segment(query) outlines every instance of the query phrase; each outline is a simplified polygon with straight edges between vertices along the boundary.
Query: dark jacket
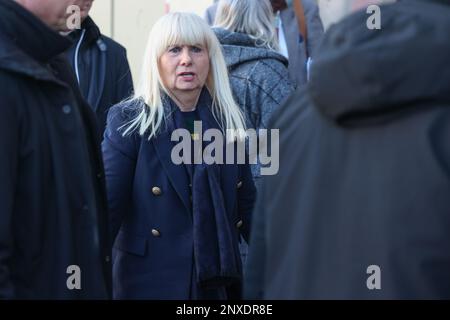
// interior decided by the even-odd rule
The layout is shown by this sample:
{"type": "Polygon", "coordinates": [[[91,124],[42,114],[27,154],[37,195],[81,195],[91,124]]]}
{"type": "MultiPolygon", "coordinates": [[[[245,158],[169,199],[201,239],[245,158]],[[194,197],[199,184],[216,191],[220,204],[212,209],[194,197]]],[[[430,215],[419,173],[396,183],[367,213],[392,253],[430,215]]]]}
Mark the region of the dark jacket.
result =
{"type": "Polygon", "coordinates": [[[101,34],[99,28],[89,16],[83,22],[80,30],[73,31],[69,36],[74,42],[67,52],[67,57],[72,66],[77,77],[82,94],[94,111],[97,117],[101,134],[103,134],[105,128],[107,115],[110,107],[131,96],[133,89],[133,85],[132,78],[125,48],[113,40],[101,34]]]}
{"type": "Polygon", "coordinates": [[[106,194],[104,186],[102,164],[95,118],[76,89],[70,66],[60,55],[71,45],[70,41],[47,28],[43,23],[14,1],[0,0],[0,85],[1,89],[0,110],[0,250],[0,298],[19,299],[102,299],[110,297],[110,254],[106,210],[106,194]],[[67,281],[72,274],[67,268],[74,265],[81,269],[81,290],[68,290],[67,281]]]}
{"type": "MultiPolygon", "coordinates": [[[[117,130],[136,116],[136,106],[131,102],[113,107],[109,113],[103,148],[112,228],[115,239],[114,247],[113,272],[114,298],[123,299],[192,299],[192,287],[196,281],[194,266],[198,254],[194,249],[198,233],[195,229],[198,224],[195,209],[197,184],[188,178],[184,165],[175,165],[170,156],[175,143],[171,141],[171,133],[175,126],[173,117],[170,116],[158,135],[150,140],[135,133],[125,137],[117,130]]],[[[217,220],[217,230],[225,228],[230,236],[231,251],[222,257],[220,261],[233,259],[241,270],[238,248],[238,240],[241,234],[248,236],[255,195],[255,191],[249,165],[217,165],[221,191],[210,190],[200,194],[199,203],[208,203],[208,193],[212,193],[212,199],[223,197],[219,202],[214,202],[214,208],[224,205],[226,223],[219,228],[221,222],[217,220]]],[[[210,111],[210,106],[201,98],[197,107],[199,113],[208,119],[202,124],[210,124],[210,128],[218,127],[210,111]]],[[[201,241],[200,245],[214,248],[214,243],[209,241],[201,241]]],[[[215,215],[216,210],[211,207],[209,216],[215,215]]],[[[173,114],[174,108],[166,109],[167,114],[173,114]]],[[[204,231],[215,233],[214,226],[204,231]]]]}
{"type": "MultiPolygon", "coordinates": [[[[280,12],[280,18],[282,22],[289,58],[289,71],[291,79],[297,86],[305,85],[307,81],[307,64],[308,56],[306,55],[305,44],[299,32],[297,19],[293,7],[290,6],[280,12]]],[[[323,26],[319,13],[319,9],[315,0],[301,0],[303,5],[306,20],[308,41],[307,42],[309,56],[314,60],[316,55],[324,33],[323,26]]]]}
{"type": "MultiPolygon", "coordinates": [[[[222,46],[226,62],[230,75],[230,81],[234,96],[236,101],[241,108],[244,114],[247,127],[255,129],[266,129],[271,116],[276,113],[282,104],[290,95],[294,90],[294,85],[289,79],[289,75],[287,67],[288,63],[286,59],[280,54],[272,50],[256,45],[255,41],[246,34],[234,32],[219,28],[214,28],[214,31],[222,46]]],[[[253,177],[260,177],[259,165],[252,166],[253,177]]]]}
{"type": "Polygon", "coordinates": [[[450,75],[448,31],[450,27],[450,7],[447,1],[409,0],[382,8],[382,29],[378,31],[366,28],[367,15],[363,10],[332,27],[327,33],[313,69],[308,90],[297,91],[276,118],[272,126],[281,129],[279,176],[269,177],[264,181],[254,220],[254,232],[250,243],[255,250],[250,252],[246,285],[247,297],[253,297],[263,290],[258,286],[265,278],[265,297],[271,299],[450,299],[450,75]],[[368,289],[379,281],[382,289],[368,289]],[[379,266],[380,273],[372,271],[370,266],[379,266]]]}

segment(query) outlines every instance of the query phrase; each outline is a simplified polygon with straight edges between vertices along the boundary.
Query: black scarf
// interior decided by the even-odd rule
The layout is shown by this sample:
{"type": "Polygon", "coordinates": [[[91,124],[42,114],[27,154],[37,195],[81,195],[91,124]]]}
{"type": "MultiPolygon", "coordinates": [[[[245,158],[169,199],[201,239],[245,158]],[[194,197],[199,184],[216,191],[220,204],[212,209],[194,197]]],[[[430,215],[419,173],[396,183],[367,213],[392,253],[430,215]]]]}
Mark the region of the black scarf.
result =
{"type": "MultiPolygon", "coordinates": [[[[192,207],[194,250],[194,256],[197,280],[200,286],[207,287],[217,287],[230,285],[241,280],[241,272],[242,268],[238,246],[236,231],[225,208],[225,202],[221,183],[220,166],[215,164],[209,165],[201,164],[185,166],[196,166],[191,170],[187,168],[192,174],[191,178],[192,184],[192,207]]],[[[197,105],[197,113],[202,125],[203,132],[209,129],[220,129],[219,125],[215,120],[211,112],[212,100],[208,91],[203,89],[197,105]]],[[[177,108],[172,101],[172,109],[177,108]]],[[[204,142],[203,149],[208,145],[204,142]]]]}
{"type": "Polygon", "coordinates": [[[57,55],[62,53],[70,47],[72,43],[69,39],[60,35],[48,27],[40,20],[30,12],[14,1],[8,0],[0,0],[0,33],[7,37],[11,41],[19,48],[29,56],[42,63],[46,63],[57,55]]]}

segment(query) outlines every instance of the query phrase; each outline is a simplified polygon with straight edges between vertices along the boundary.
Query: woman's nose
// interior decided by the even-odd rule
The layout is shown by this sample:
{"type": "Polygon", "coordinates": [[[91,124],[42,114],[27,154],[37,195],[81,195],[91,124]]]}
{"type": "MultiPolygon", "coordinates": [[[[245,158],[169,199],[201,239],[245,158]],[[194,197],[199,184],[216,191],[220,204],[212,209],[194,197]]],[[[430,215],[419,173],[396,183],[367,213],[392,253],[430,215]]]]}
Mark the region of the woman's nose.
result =
{"type": "Polygon", "coordinates": [[[186,48],[183,48],[181,55],[181,65],[187,65],[191,64],[192,60],[189,49],[185,47],[186,48]]]}

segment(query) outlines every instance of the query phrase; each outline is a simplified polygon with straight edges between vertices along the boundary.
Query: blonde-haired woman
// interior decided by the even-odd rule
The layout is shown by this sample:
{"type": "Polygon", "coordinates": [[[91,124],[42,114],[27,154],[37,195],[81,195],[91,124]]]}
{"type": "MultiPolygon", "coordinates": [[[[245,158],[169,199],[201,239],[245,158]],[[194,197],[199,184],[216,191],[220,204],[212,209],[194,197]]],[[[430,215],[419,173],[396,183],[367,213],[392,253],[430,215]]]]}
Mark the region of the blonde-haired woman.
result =
{"type": "MultiPolygon", "coordinates": [[[[189,131],[194,140],[200,138],[207,129],[217,129],[224,133],[228,129],[235,130],[237,139],[243,139],[244,119],[232,97],[225,63],[217,39],[206,23],[198,16],[186,13],[171,13],[158,20],[150,34],[144,60],[141,81],[133,98],[112,108],[109,114],[103,148],[112,230],[114,240],[113,273],[114,298],[122,299],[239,299],[242,273],[238,244],[240,235],[247,237],[255,195],[255,190],[248,165],[228,164],[207,164],[203,161],[198,162],[183,153],[183,163],[178,165],[174,158],[176,142],[171,141],[172,133],[179,128],[189,131]],[[201,121],[203,132],[193,131],[195,121],[201,121]]],[[[186,144],[190,146],[199,143],[203,151],[208,143],[197,140],[186,144]]],[[[224,142],[224,149],[229,150],[224,142]]]]}

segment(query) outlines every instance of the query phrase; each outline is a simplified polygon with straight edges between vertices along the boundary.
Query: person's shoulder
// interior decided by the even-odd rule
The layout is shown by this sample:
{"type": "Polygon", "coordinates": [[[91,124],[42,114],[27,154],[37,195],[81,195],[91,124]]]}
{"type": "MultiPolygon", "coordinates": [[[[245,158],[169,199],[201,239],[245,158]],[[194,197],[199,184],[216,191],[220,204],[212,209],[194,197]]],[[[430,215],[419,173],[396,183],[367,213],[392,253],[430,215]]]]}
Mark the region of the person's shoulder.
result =
{"type": "Polygon", "coordinates": [[[141,137],[136,129],[130,129],[132,124],[139,112],[139,105],[135,99],[122,102],[111,107],[108,113],[108,118],[106,128],[104,134],[104,153],[109,151],[112,148],[120,151],[124,155],[132,159],[135,159],[138,152],[141,137]]]}
{"type": "Polygon", "coordinates": [[[106,44],[107,50],[110,50],[118,52],[126,52],[126,48],[121,44],[115,40],[109,37],[102,34],[101,33],[101,38],[104,42],[106,44]]]}
{"type": "Polygon", "coordinates": [[[277,110],[272,116],[268,125],[269,128],[274,129],[279,129],[283,134],[283,140],[291,140],[292,144],[296,143],[296,139],[304,135],[308,132],[316,130],[324,119],[318,113],[317,109],[309,96],[308,91],[305,87],[298,87],[285,101],[282,107],[277,110]]]}
{"type": "MultiPolygon", "coordinates": [[[[288,74],[288,60],[284,56],[277,52],[273,50],[263,47],[248,47],[230,46],[226,46],[233,48],[234,52],[230,50],[228,53],[230,56],[233,52],[236,61],[230,65],[237,67],[248,69],[247,72],[253,74],[257,74],[266,71],[271,71],[268,69],[274,69],[284,71],[288,74]]],[[[228,57],[229,61],[233,58],[228,57]]]]}
{"type": "Polygon", "coordinates": [[[17,82],[17,76],[13,73],[7,70],[0,68],[0,86],[2,89],[2,100],[9,97],[13,94],[10,90],[3,90],[6,88],[10,88],[14,89],[17,85],[11,85],[14,84],[16,80],[17,82]]]}
{"type": "Polygon", "coordinates": [[[136,118],[142,111],[145,103],[140,99],[127,99],[111,107],[108,112],[108,124],[118,127],[124,124],[128,123],[136,118]]]}
{"type": "Polygon", "coordinates": [[[272,69],[279,72],[280,73],[287,76],[288,74],[288,60],[282,55],[274,51],[269,51],[267,57],[267,58],[259,60],[261,61],[260,68],[267,69],[272,69]]]}
{"type": "Polygon", "coordinates": [[[9,101],[17,99],[22,96],[21,92],[21,88],[25,85],[26,86],[28,82],[30,82],[28,78],[24,77],[22,74],[14,72],[0,68],[0,87],[2,91],[2,101],[2,105],[9,101]]]}
{"type": "Polygon", "coordinates": [[[0,68],[0,82],[1,94],[0,105],[1,123],[6,125],[12,128],[17,120],[23,117],[28,118],[33,118],[36,114],[35,99],[39,93],[37,85],[34,85],[32,80],[22,74],[13,72],[0,68]]]}
{"type": "Polygon", "coordinates": [[[287,66],[287,61],[282,55],[277,53],[273,51],[268,51],[267,56],[254,61],[251,69],[251,73],[249,73],[248,78],[251,82],[260,83],[289,83],[289,72],[287,66]]]}
{"type": "MultiPolygon", "coordinates": [[[[0,83],[5,84],[15,80],[20,79],[20,77],[16,77],[18,76],[13,72],[0,68],[0,83]]],[[[2,95],[3,97],[3,93],[7,93],[8,92],[3,92],[3,89],[2,91],[2,95]]],[[[4,88],[3,86],[2,88],[4,88]]]]}

